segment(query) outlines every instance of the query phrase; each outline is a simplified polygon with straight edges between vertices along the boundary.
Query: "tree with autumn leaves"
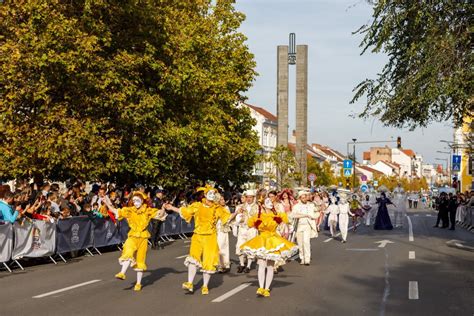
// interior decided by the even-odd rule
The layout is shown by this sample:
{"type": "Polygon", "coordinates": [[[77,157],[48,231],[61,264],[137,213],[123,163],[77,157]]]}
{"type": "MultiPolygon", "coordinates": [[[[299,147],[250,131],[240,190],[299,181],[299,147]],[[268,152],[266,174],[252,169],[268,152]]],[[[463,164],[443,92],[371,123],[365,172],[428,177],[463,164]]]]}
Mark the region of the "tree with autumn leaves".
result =
{"type": "Polygon", "coordinates": [[[0,178],[42,176],[57,180],[78,177],[90,180],[99,179],[127,183],[137,180],[169,186],[180,186],[191,180],[213,180],[224,184],[229,180],[236,184],[246,181],[256,158],[258,140],[252,129],[254,122],[246,108],[237,105],[255,77],[255,62],[245,43],[246,38],[238,29],[245,16],[236,11],[231,0],[208,1],[202,0],[129,0],[121,1],[93,0],[71,1],[49,0],[3,1],[0,12],[0,120],[0,178]]]}

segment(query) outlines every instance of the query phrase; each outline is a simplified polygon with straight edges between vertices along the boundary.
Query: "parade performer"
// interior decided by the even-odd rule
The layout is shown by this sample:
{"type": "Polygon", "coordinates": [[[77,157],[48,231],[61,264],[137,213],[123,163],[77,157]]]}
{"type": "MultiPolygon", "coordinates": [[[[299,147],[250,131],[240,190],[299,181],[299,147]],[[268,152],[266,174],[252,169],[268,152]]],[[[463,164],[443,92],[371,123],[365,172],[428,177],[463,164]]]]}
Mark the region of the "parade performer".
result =
{"type": "Polygon", "coordinates": [[[341,242],[346,244],[347,239],[349,220],[349,216],[355,217],[355,214],[351,212],[351,207],[347,200],[347,195],[345,194],[341,194],[339,204],[339,227],[341,234],[342,238],[341,242]]]}
{"type": "Polygon", "coordinates": [[[366,222],[366,226],[370,226],[370,222],[371,220],[374,216],[374,208],[372,203],[370,200],[370,196],[366,194],[365,198],[362,203],[362,207],[366,215],[365,222],[366,222]]]}
{"type": "Polygon", "coordinates": [[[329,228],[331,235],[332,238],[334,238],[336,233],[338,220],[339,210],[339,206],[337,205],[337,201],[336,196],[332,195],[329,197],[330,203],[329,205],[324,212],[327,216],[328,220],[327,220],[329,228]]]}
{"type": "MultiPolygon", "coordinates": [[[[217,237],[219,249],[219,264],[218,271],[221,273],[226,273],[230,271],[230,262],[229,239],[229,233],[231,229],[229,225],[224,225],[220,219],[217,222],[217,237]]],[[[226,210],[230,215],[230,210],[226,204],[225,197],[217,193],[216,196],[216,200],[218,201],[219,205],[226,209],[226,210]]]]}
{"type": "Polygon", "coordinates": [[[137,271],[137,279],[134,291],[140,291],[142,287],[141,282],[144,272],[147,268],[145,261],[148,247],[148,241],[150,234],[147,229],[151,219],[156,219],[164,221],[166,217],[166,213],[162,210],[148,207],[145,203],[147,196],[140,192],[134,192],[132,196],[133,206],[117,209],[111,204],[109,199],[104,199],[104,202],[107,203],[108,208],[119,220],[126,219],[130,228],[127,239],[124,244],[122,254],[119,261],[122,266],[121,271],[114,276],[118,279],[125,280],[126,276],[125,273],[130,266],[137,271]]]}
{"type": "Polygon", "coordinates": [[[217,231],[216,224],[219,219],[224,226],[236,215],[231,215],[228,210],[216,203],[217,192],[214,188],[207,187],[197,189],[205,193],[205,198],[200,202],[195,202],[186,207],[177,208],[169,204],[165,204],[165,209],[179,213],[184,220],[189,223],[194,217],[194,232],[191,241],[190,252],[188,256],[185,260],[185,264],[188,268],[188,281],[182,284],[182,288],[190,293],[194,292],[194,279],[199,267],[203,273],[203,286],[200,291],[204,295],[209,294],[208,285],[212,274],[214,274],[219,263],[219,248],[217,238],[217,231]]]}
{"type": "Polygon", "coordinates": [[[363,217],[364,215],[364,213],[362,209],[362,205],[355,194],[353,196],[352,194],[352,199],[350,203],[350,210],[353,215],[352,214],[353,230],[355,232],[357,228],[358,219],[363,217]]]}
{"type": "Polygon", "coordinates": [[[254,227],[250,227],[246,224],[250,218],[254,216],[258,213],[258,206],[255,202],[255,190],[248,190],[244,192],[245,198],[245,202],[237,207],[235,212],[236,216],[235,220],[238,227],[237,239],[236,248],[236,254],[239,258],[239,266],[236,273],[243,273],[241,272],[250,273],[251,265],[253,260],[252,256],[242,253],[241,248],[242,245],[256,236],[258,232],[254,227]]]}
{"type": "Polygon", "coordinates": [[[403,227],[403,220],[405,216],[406,212],[407,196],[404,190],[401,186],[401,184],[398,184],[396,188],[395,188],[393,192],[394,194],[394,200],[396,204],[399,207],[395,208],[394,215],[394,220],[395,226],[396,228],[401,227],[403,227]]]}
{"type": "Polygon", "coordinates": [[[288,223],[288,218],[286,212],[277,212],[271,200],[268,197],[264,202],[264,206],[260,206],[256,215],[251,217],[248,221],[248,226],[258,229],[259,235],[245,243],[241,246],[242,252],[249,256],[257,258],[258,262],[258,277],[259,287],[257,291],[257,295],[266,297],[270,297],[270,289],[274,274],[274,270],[273,266],[276,261],[285,260],[289,258],[297,252],[297,246],[280,236],[276,233],[277,227],[282,223],[288,223]]]}
{"type": "Polygon", "coordinates": [[[381,197],[377,199],[378,209],[374,225],[374,229],[377,230],[392,230],[393,228],[388,212],[387,205],[390,204],[394,205],[393,204],[386,196],[386,192],[382,192],[381,197]]]}
{"type": "Polygon", "coordinates": [[[318,219],[316,221],[316,228],[319,233],[320,230],[320,226],[324,218],[324,210],[325,210],[327,206],[323,199],[319,193],[316,193],[315,197],[313,202],[316,207],[316,210],[319,215],[318,219]]]}
{"type": "Polygon", "coordinates": [[[299,202],[294,206],[290,217],[297,220],[296,229],[296,235],[297,243],[299,248],[300,262],[301,265],[309,265],[311,260],[311,246],[310,239],[318,237],[318,234],[316,226],[316,220],[318,219],[319,215],[314,204],[308,201],[310,193],[307,191],[299,191],[298,196],[299,202]]]}

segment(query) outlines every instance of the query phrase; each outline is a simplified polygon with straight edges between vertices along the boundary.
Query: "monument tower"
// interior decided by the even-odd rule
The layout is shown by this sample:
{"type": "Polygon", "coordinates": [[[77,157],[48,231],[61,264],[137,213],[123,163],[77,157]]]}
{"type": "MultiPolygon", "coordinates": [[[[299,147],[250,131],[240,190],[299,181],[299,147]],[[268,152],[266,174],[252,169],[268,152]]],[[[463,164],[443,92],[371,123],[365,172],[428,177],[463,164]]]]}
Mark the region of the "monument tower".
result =
{"type": "Polygon", "coordinates": [[[296,144],[296,150],[295,155],[297,163],[297,167],[302,176],[302,185],[306,187],[307,175],[307,155],[306,151],[307,141],[307,107],[308,67],[308,45],[296,45],[295,34],[290,32],[289,39],[289,45],[281,45],[277,47],[277,114],[278,120],[277,145],[288,146],[288,102],[289,80],[289,65],[296,65],[296,128],[295,132],[296,144]]]}

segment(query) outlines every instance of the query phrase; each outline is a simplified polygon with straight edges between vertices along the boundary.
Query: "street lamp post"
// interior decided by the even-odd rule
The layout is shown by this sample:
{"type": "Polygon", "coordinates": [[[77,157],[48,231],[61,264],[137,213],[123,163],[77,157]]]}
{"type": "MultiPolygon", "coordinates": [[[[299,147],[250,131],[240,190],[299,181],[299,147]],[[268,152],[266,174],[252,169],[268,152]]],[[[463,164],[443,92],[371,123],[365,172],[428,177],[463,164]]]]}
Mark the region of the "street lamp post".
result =
{"type": "Polygon", "coordinates": [[[353,192],[355,192],[356,178],[356,167],[355,169],[356,161],[356,154],[355,150],[356,144],[357,139],[355,138],[352,139],[353,143],[353,192]]]}

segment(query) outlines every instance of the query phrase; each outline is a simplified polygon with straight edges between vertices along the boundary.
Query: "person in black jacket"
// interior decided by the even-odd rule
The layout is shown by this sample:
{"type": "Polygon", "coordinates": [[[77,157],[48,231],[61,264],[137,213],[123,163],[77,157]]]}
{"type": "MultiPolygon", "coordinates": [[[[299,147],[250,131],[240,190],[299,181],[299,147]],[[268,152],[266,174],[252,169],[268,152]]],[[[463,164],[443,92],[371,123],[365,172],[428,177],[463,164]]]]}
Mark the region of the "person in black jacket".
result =
{"type": "Polygon", "coordinates": [[[439,227],[440,221],[442,221],[442,228],[445,228],[449,226],[448,219],[448,211],[449,201],[446,192],[442,192],[439,197],[437,203],[438,211],[438,215],[436,223],[433,227],[439,227]]]}
{"type": "MultiPolygon", "coordinates": [[[[152,227],[151,237],[152,247],[153,249],[157,249],[159,246],[159,242],[160,236],[159,234],[161,226],[163,222],[163,221],[156,220],[152,219],[151,221],[152,227]]],[[[162,209],[162,208],[164,201],[164,193],[163,189],[157,188],[155,192],[154,196],[152,200],[152,204],[153,208],[162,209]]]]}
{"type": "Polygon", "coordinates": [[[457,196],[450,193],[449,196],[448,210],[450,223],[451,225],[450,230],[455,230],[455,220],[457,208],[459,204],[457,198],[457,196]]]}

